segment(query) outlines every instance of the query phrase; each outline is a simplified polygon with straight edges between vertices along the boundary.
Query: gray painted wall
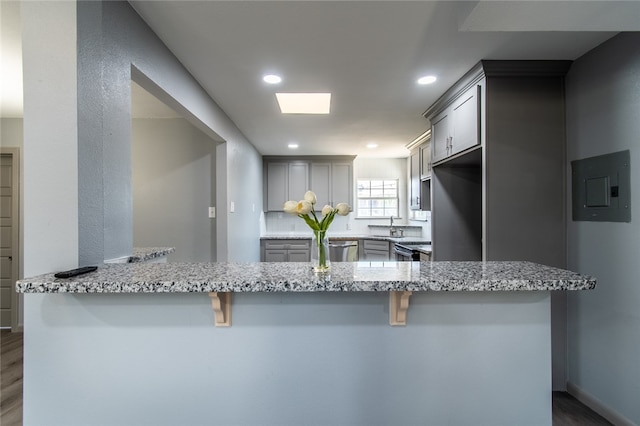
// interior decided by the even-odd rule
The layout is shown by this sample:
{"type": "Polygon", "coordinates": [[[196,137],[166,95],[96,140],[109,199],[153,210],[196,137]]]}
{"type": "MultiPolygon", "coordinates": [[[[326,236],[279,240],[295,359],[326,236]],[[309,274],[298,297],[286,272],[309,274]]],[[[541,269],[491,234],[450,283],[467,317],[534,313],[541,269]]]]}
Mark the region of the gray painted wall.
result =
{"type": "Polygon", "coordinates": [[[133,242],[136,247],[172,246],[177,250],[169,256],[169,261],[202,262],[215,261],[215,219],[208,218],[208,206],[215,206],[215,157],[216,143],[183,118],[168,119],[134,119],[132,123],[133,225],[133,242]]]}
{"type": "Polygon", "coordinates": [[[225,193],[218,190],[218,213],[224,215],[231,200],[236,202],[236,213],[229,213],[226,231],[218,236],[224,240],[218,244],[228,255],[229,260],[259,261],[259,212],[251,209],[251,204],[262,205],[261,179],[261,156],[159,39],[126,2],[78,2],[78,107],[79,205],[80,263],[94,263],[129,255],[133,246],[133,213],[131,171],[131,152],[130,83],[132,75],[140,85],[185,115],[187,119],[215,140],[225,140],[228,168],[219,168],[218,184],[227,186],[226,198],[220,198],[225,193]]]}
{"type": "MultiPolygon", "coordinates": [[[[640,376],[640,287],[638,283],[640,272],[638,257],[640,250],[640,180],[637,175],[640,165],[640,33],[627,33],[619,35],[580,58],[573,65],[567,77],[567,119],[568,161],[629,149],[631,154],[631,177],[632,221],[628,223],[588,222],[573,222],[569,213],[568,228],[569,268],[598,278],[597,290],[586,292],[570,292],[568,308],[568,380],[571,385],[615,413],[640,425],[640,407],[638,403],[640,376]]],[[[567,192],[571,194],[571,182],[569,176],[567,192]]],[[[566,203],[571,210],[570,196],[566,203]]]]}

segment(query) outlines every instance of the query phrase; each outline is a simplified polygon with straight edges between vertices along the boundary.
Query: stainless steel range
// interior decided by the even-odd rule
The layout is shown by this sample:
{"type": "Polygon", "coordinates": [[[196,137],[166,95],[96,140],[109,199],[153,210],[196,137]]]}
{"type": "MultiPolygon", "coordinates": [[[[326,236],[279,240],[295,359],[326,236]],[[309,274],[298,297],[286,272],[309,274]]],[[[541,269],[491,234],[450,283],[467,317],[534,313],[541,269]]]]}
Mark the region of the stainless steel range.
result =
{"type": "Polygon", "coordinates": [[[423,243],[395,243],[394,250],[395,257],[396,261],[420,261],[420,252],[417,248],[427,246],[430,244],[422,242],[423,243]]]}

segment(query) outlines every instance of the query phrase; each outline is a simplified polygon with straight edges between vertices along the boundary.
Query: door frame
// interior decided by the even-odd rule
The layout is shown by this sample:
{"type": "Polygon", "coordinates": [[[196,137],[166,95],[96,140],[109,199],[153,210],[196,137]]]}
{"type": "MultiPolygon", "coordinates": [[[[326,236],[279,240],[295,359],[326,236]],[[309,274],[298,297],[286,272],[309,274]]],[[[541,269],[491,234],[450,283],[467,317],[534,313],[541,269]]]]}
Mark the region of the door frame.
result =
{"type": "MultiPolygon", "coordinates": [[[[20,206],[21,202],[20,195],[20,189],[21,185],[20,176],[20,148],[16,147],[0,147],[0,156],[11,156],[12,170],[12,198],[14,201],[12,207],[12,264],[11,262],[12,269],[11,273],[15,280],[20,279],[21,264],[22,258],[21,254],[20,235],[20,206]]],[[[17,292],[13,291],[11,299],[11,331],[22,331],[22,327],[19,323],[20,309],[20,298],[17,292]]]]}

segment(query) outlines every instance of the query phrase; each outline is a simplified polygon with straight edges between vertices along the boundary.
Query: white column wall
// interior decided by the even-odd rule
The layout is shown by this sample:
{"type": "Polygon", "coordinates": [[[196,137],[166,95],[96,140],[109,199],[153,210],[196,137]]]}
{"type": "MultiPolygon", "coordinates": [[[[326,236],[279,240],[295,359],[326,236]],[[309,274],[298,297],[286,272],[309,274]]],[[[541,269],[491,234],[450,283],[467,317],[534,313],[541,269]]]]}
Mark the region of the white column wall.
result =
{"type": "Polygon", "coordinates": [[[24,276],[30,276],[78,266],[78,186],[76,42],[76,1],[29,1],[21,3],[23,30],[24,132],[23,172],[24,202],[24,276]]]}

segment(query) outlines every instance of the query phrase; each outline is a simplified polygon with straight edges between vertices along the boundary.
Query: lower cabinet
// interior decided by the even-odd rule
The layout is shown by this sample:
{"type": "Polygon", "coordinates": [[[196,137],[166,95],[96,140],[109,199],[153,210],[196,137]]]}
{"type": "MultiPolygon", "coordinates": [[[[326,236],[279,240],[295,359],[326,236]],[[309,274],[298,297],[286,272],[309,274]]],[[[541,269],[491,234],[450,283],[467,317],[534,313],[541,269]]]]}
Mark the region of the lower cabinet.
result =
{"type": "Polygon", "coordinates": [[[287,240],[277,239],[272,240],[261,240],[261,261],[266,262],[310,262],[310,240],[302,239],[287,240]]]}
{"type": "Polygon", "coordinates": [[[365,239],[362,244],[363,248],[361,254],[360,260],[377,261],[386,261],[391,260],[391,256],[390,243],[387,241],[373,240],[369,240],[365,239]]]}

